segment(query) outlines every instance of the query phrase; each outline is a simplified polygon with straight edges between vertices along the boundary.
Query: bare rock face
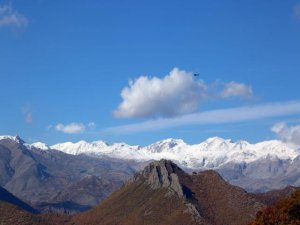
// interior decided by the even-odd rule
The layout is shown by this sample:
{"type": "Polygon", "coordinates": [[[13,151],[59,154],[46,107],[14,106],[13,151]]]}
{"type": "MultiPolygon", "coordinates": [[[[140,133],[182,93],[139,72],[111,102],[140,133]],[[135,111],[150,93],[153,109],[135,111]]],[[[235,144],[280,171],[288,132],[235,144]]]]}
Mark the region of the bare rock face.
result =
{"type": "Polygon", "coordinates": [[[145,178],[147,183],[149,184],[151,188],[156,189],[163,188],[167,188],[170,190],[170,194],[175,192],[178,196],[183,197],[183,193],[181,185],[180,186],[178,175],[175,173],[179,170],[181,170],[177,165],[168,160],[162,160],[158,161],[155,161],[151,163],[146,167],[144,169],[141,173],[141,175],[145,178]]]}

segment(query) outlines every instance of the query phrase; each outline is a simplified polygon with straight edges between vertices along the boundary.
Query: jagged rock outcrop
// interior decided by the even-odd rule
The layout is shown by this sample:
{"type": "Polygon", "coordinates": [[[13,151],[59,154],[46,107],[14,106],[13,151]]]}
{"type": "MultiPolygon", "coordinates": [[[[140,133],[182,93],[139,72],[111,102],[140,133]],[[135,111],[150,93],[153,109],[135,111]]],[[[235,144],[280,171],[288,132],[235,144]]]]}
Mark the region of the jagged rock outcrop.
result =
{"type": "Polygon", "coordinates": [[[184,192],[177,173],[183,173],[185,172],[170,160],[161,159],[163,160],[153,162],[148,165],[144,169],[140,174],[146,179],[146,183],[148,183],[152,189],[166,188],[168,190],[167,195],[177,194],[183,201],[186,208],[185,212],[190,214],[193,218],[193,220],[200,224],[204,224],[203,219],[197,210],[196,207],[187,200],[184,194],[184,192]]]}
{"type": "Polygon", "coordinates": [[[177,165],[168,160],[162,160],[158,161],[155,161],[151,163],[147,166],[144,169],[140,174],[141,175],[145,178],[147,183],[149,184],[151,188],[155,189],[162,188],[167,188],[169,191],[173,191],[179,195],[177,196],[183,197],[183,192],[180,184],[179,181],[178,175],[175,173],[180,170],[181,170],[177,165]]]}

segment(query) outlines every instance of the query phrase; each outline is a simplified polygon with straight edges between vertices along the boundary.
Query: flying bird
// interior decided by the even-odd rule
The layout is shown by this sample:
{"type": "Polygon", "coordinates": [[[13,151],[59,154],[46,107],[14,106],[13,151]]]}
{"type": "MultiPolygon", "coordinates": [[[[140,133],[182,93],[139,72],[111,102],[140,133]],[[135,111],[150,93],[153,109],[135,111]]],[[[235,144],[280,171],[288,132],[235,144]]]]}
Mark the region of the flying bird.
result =
{"type": "Polygon", "coordinates": [[[195,77],[200,75],[197,73],[194,74],[195,77]]]}

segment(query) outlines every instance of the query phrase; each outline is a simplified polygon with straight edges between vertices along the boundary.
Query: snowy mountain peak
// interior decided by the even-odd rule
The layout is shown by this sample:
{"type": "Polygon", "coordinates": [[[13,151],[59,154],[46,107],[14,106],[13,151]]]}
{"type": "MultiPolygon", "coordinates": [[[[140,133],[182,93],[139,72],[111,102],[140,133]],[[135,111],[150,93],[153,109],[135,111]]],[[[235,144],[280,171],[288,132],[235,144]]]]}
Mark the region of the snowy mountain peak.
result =
{"type": "Polygon", "coordinates": [[[35,148],[43,150],[50,150],[50,148],[47,144],[40,142],[34,142],[36,143],[29,144],[28,147],[31,148],[35,148]]]}
{"type": "MultiPolygon", "coordinates": [[[[34,143],[30,145],[24,144],[29,149],[32,147],[44,150],[54,149],[69,154],[75,155],[84,154],[96,157],[106,156],[111,158],[141,161],[156,160],[165,159],[172,160],[182,166],[195,169],[216,169],[228,163],[249,163],[263,159],[268,159],[293,160],[300,155],[300,151],[294,149],[281,141],[275,140],[261,142],[254,144],[241,140],[233,143],[230,139],[224,139],[217,137],[212,137],[198,144],[190,145],[179,139],[173,139],[171,138],[159,141],[145,147],[137,146],[132,146],[125,143],[120,143],[108,144],[102,141],[95,141],[91,142],[81,141],[74,143],[70,142],[62,143],[50,146],[40,142],[34,143]]],[[[10,139],[23,144],[25,143],[19,137],[7,136],[0,136],[0,139],[10,139]]]]}
{"type": "Polygon", "coordinates": [[[176,139],[171,138],[163,140],[154,143],[146,147],[145,148],[149,151],[153,153],[166,152],[173,151],[174,149],[182,147],[188,145],[181,139],[176,139]]]}
{"type": "Polygon", "coordinates": [[[75,155],[80,154],[84,154],[96,156],[108,156],[113,158],[128,159],[140,161],[167,159],[172,160],[186,167],[193,168],[218,168],[223,165],[230,162],[241,163],[245,162],[247,163],[266,158],[288,159],[292,160],[297,157],[300,153],[284,144],[283,142],[275,140],[271,141],[266,141],[255,144],[250,144],[249,142],[241,140],[233,143],[230,139],[225,139],[218,137],[212,137],[199,144],[192,145],[186,144],[182,139],[173,139],[171,138],[159,141],[145,147],[136,146],[132,146],[125,143],[117,143],[109,145],[102,141],[95,141],[90,143],[85,141],[81,141],[76,143],[67,142],[51,146],[51,148],[62,151],[66,153],[75,155]]]}
{"type": "Polygon", "coordinates": [[[218,137],[211,137],[213,138],[209,138],[203,142],[201,144],[207,148],[207,150],[211,150],[218,149],[228,150],[232,144],[232,143],[231,139],[225,139],[218,137]]]}
{"type": "Polygon", "coordinates": [[[249,142],[242,140],[240,140],[236,142],[234,146],[235,150],[236,149],[242,150],[247,148],[250,144],[249,142]]]}
{"type": "Polygon", "coordinates": [[[230,139],[225,139],[218,137],[212,137],[207,139],[204,141],[204,142],[211,145],[217,145],[226,144],[224,143],[228,144],[232,143],[232,140],[230,139]]]}
{"type": "Polygon", "coordinates": [[[25,142],[25,141],[21,139],[17,134],[17,136],[3,135],[4,136],[0,136],[0,140],[5,140],[6,139],[11,140],[20,144],[24,144],[25,142]]]}
{"type": "Polygon", "coordinates": [[[212,137],[205,140],[206,143],[220,143],[226,141],[225,139],[215,136],[216,137],[212,137]]]}
{"type": "Polygon", "coordinates": [[[100,150],[107,147],[108,145],[108,144],[102,141],[95,141],[90,143],[82,140],[76,143],[70,142],[56,144],[51,146],[51,149],[59,150],[69,154],[77,155],[80,154],[85,154],[100,153],[100,150]]]}
{"type": "Polygon", "coordinates": [[[153,144],[151,145],[157,145],[159,146],[164,145],[168,145],[169,147],[173,147],[177,145],[181,145],[186,144],[182,139],[177,139],[170,138],[156,142],[153,144]]]}

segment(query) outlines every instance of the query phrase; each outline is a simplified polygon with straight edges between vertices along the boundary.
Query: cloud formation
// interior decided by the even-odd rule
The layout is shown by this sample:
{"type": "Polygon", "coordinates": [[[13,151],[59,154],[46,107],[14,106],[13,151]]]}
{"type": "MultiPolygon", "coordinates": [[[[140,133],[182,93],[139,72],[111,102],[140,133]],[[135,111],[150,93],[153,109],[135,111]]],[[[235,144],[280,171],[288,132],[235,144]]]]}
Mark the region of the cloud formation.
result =
{"type": "Polygon", "coordinates": [[[59,123],[55,126],[55,128],[56,130],[64,133],[70,134],[83,133],[85,130],[85,125],[81,123],[72,123],[64,125],[65,124],[59,123]]]}
{"type": "Polygon", "coordinates": [[[30,105],[29,104],[25,106],[23,106],[21,110],[24,116],[24,122],[28,124],[34,123],[33,122],[33,115],[32,110],[30,105]]]}
{"type": "Polygon", "coordinates": [[[96,123],[95,122],[91,122],[86,125],[92,130],[94,130],[96,127],[96,123]]]}
{"type": "Polygon", "coordinates": [[[0,27],[22,27],[27,26],[28,22],[28,19],[23,15],[19,13],[9,4],[7,5],[0,5],[0,27]]]}
{"type": "Polygon", "coordinates": [[[144,76],[142,76],[135,80],[130,82],[129,87],[125,87],[122,91],[121,95],[123,99],[123,101],[113,113],[115,117],[124,118],[132,117],[143,118],[156,117],[160,116],[165,117],[171,117],[173,116],[191,112],[197,109],[200,102],[208,98],[207,93],[207,87],[203,81],[195,81],[192,74],[176,68],[174,68],[168,75],[161,79],[156,77],[151,78],[144,76]]]}
{"type": "Polygon", "coordinates": [[[27,112],[25,116],[25,122],[29,124],[31,124],[33,122],[33,118],[31,110],[30,112],[27,112]]]}
{"type": "Polygon", "coordinates": [[[248,99],[249,98],[253,97],[253,94],[252,87],[244,84],[232,81],[233,82],[231,82],[224,84],[224,89],[221,94],[221,97],[225,98],[234,97],[240,97],[248,99]]]}
{"type": "Polygon", "coordinates": [[[195,79],[193,73],[174,68],[169,74],[162,78],[142,76],[133,81],[129,81],[129,86],[124,88],[121,93],[121,96],[123,100],[116,110],[112,114],[118,118],[155,118],[162,117],[167,118],[194,112],[197,110],[202,102],[218,98],[241,97],[243,98],[252,96],[252,88],[242,83],[233,82],[222,84],[222,90],[219,94],[216,88],[206,84],[203,80],[195,79]]]}
{"type": "Polygon", "coordinates": [[[273,126],[271,129],[271,131],[278,135],[278,136],[282,141],[287,143],[291,145],[293,147],[300,147],[300,125],[293,126],[289,126],[285,123],[284,122],[280,122],[273,125],[273,126]]]}
{"type": "Polygon", "coordinates": [[[282,102],[261,104],[250,106],[231,108],[208,111],[181,116],[174,118],[167,118],[163,119],[149,120],[145,122],[137,123],[126,125],[118,126],[105,129],[106,132],[119,133],[123,133],[146,132],[189,125],[196,125],[217,124],[234,123],[257,120],[266,118],[270,118],[274,117],[291,115],[295,114],[300,113],[300,101],[293,101],[289,102],[282,102]]]}
{"type": "Polygon", "coordinates": [[[300,3],[299,3],[295,5],[293,11],[293,15],[295,18],[300,20],[300,3]]]}

